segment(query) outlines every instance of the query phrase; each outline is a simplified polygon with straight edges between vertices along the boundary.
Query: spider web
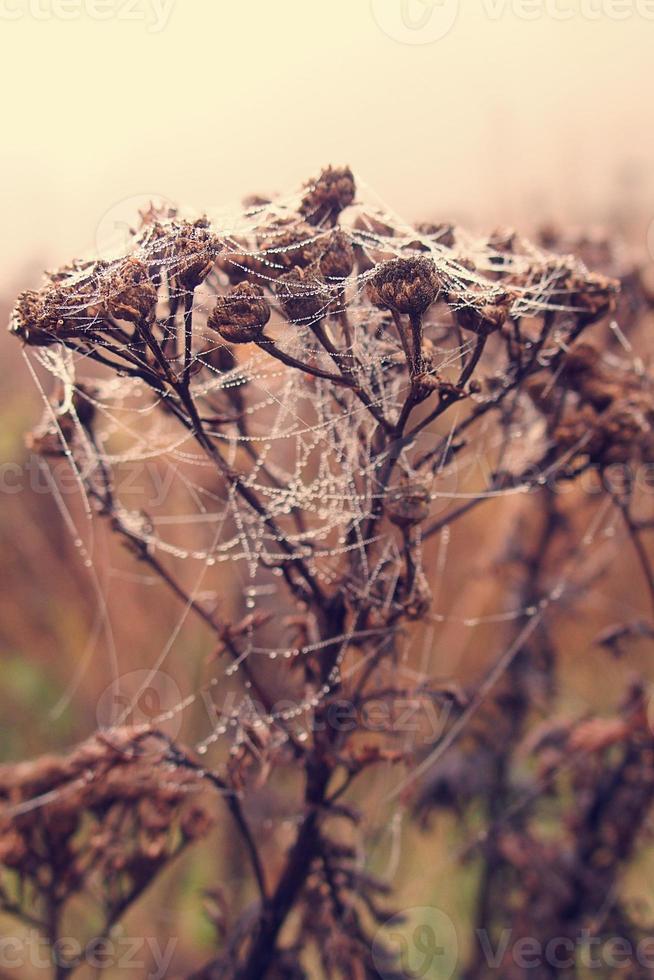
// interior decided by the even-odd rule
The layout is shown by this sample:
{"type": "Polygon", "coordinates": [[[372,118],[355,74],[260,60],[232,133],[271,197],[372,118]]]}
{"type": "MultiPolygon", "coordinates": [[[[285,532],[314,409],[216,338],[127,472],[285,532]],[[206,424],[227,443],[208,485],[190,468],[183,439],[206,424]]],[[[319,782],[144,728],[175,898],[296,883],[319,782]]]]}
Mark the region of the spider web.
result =
{"type": "MultiPolygon", "coordinates": [[[[503,347],[498,343],[486,351],[483,370],[494,386],[472,391],[465,407],[454,406],[450,417],[377,449],[378,426],[374,414],[397,420],[410,389],[403,346],[389,311],[371,306],[366,292],[381,261],[430,257],[449,296],[448,307],[436,304],[424,322],[429,354],[424,373],[440,382],[453,383],[475,347],[475,337],[452,327],[451,309],[476,310],[510,293],[512,318],[525,323],[525,350],[544,360],[563,344],[577,312],[568,279],[587,276],[582,264],[569,257],[557,257],[511,234],[479,238],[447,225],[413,226],[401,220],[358,180],[358,198],[338,215],[338,232],[356,260],[347,277],[309,276],[300,289],[303,310],[289,319],[275,306],[268,332],[282,355],[312,369],[303,373],[254,344],[227,345],[208,324],[217,296],[244,279],[272,289],[291,268],[309,268],[334,237],[334,215],[314,201],[317,184],[271,201],[257,198],[234,210],[197,219],[154,206],[139,216],[127,256],[138,266],[157,267],[158,315],[165,322],[173,367],[180,372],[189,277],[204,262],[211,268],[193,292],[193,338],[186,369],[193,398],[203,406],[203,424],[238,480],[218,479],[215,465],[171,411],[167,390],[156,391],[137,373],[147,359],[143,340],[117,324],[114,340],[121,346],[120,376],[102,366],[112,347],[99,333],[108,297],[121,299],[112,259],[82,261],[50,277],[48,299],[30,298],[38,307],[39,330],[65,337],[69,321],[94,343],[35,345],[24,353],[52,376],[59,394],[54,401],[42,391],[47,414],[37,440],[46,453],[62,452],[77,475],[82,507],[70,508],[52,478],[52,491],[93,583],[113,673],[119,683],[119,659],[112,647],[112,614],[94,552],[97,499],[110,484],[112,516],[126,536],[186,586],[178,625],[113,724],[129,720],[138,701],[164,669],[186,619],[200,607],[209,618],[239,622],[239,655],[225,666],[223,657],[210,660],[206,679],[150,719],[154,727],[175,721],[198,702],[211,705],[205,733],[194,746],[201,755],[220,742],[234,752],[261,730],[283,745],[292,730],[300,741],[309,738],[310,714],[343,678],[346,653],[376,631],[352,628],[324,641],[308,616],[294,639],[265,629],[271,614],[290,619],[306,614],[305,606],[287,588],[286,568],[298,562],[325,593],[337,588],[387,614],[401,611],[396,597],[404,560],[400,535],[375,519],[388,493],[381,474],[392,456],[403,479],[428,486],[432,520],[467,501],[527,493],[534,483],[520,478],[510,487],[493,487],[487,472],[501,463],[518,476],[543,456],[547,439],[540,417],[526,401],[514,403],[506,435],[497,436],[485,408],[504,399],[503,347]],[[330,674],[278,710],[254,708],[251,666],[267,661],[301,662],[328,646],[339,649],[330,674]],[[479,419],[469,453],[474,465],[485,458],[488,471],[462,475],[463,461],[449,452],[455,428],[478,409],[479,419]],[[137,509],[120,491],[119,474],[134,467],[164,491],[137,509]],[[538,321],[559,314],[559,325],[545,348],[538,350],[538,321]],[[327,321],[328,340],[339,330],[347,340],[331,358],[315,329],[327,321]],[[355,370],[366,382],[361,388],[333,383],[335,364],[343,375],[355,370]],[[255,495],[262,509],[251,507],[243,492],[255,495]],[[182,239],[191,249],[170,247],[182,239]],[[93,415],[93,435],[84,419],[93,415]]],[[[452,622],[469,630],[526,619],[534,623],[565,593],[558,581],[541,606],[451,613],[436,604],[427,617],[435,630],[452,622]]],[[[435,588],[449,570],[449,525],[444,520],[435,570],[425,569],[435,588]]],[[[96,654],[91,641],[69,690],[69,699],[96,654]]],[[[420,673],[431,670],[439,636],[431,632],[431,649],[423,655],[420,673]]],[[[379,631],[380,643],[396,644],[396,631],[379,631]]],[[[18,313],[12,327],[20,334],[23,324],[18,313]]]]}

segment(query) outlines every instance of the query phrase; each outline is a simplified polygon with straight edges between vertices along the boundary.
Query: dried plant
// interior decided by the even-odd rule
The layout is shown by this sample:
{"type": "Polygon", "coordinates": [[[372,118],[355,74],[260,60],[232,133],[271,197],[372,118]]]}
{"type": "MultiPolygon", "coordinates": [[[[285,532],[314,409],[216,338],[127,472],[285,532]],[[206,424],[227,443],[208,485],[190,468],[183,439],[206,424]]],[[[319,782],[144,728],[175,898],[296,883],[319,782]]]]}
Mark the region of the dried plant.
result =
{"type": "MultiPolygon", "coordinates": [[[[552,773],[559,773],[573,744],[593,765],[568,766],[576,807],[574,865],[562,848],[552,855],[524,823],[529,804],[517,806],[511,767],[536,713],[552,703],[557,652],[545,621],[561,603],[571,604],[590,574],[583,557],[602,523],[579,537],[559,507],[554,487],[622,463],[628,474],[654,461],[652,385],[629,349],[609,350],[603,327],[620,302],[618,278],[588,269],[580,260],[500,231],[481,242],[448,225],[406,225],[358,200],[350,169],[328,169],[293,198],[249,201],[230,227],[150,209],[125,255],[66,267],[18,299],[10,327],[59,383],[30,445],[48,456],[62,451],[75,469],[83,497],[128,547],[210,631],[203,686],[140,732],[111,729],[63,761],[10,768],[0,778],[5,800],[2,864],[37,893],[54,939],[58,912],[70,891],[88,888],[86,873],[56,878],[75,832],[64,816],[42,852],[36,839],[67,813],[66,799],[92,814],[97,827],[76,858],[107,882],[107,924],[114,921],[170,857],[205,828],[208,817],[183,812],[188,791],[205,785],[224,795],[250,862],[257,904],[230,911],[219,954],[192,976],[246,980],[309,977],[310,962],[328,978],[405,977],[393,953],[372,938],[389,915],[389,886],[361,862],[361,836],[374,815],[356,806],[356,788],[374,768],[393,769],[398,788],[425,818],[435,806],[485,812],[478,924],[490,930],[514,916],[525,936],[574,927],[591,912],[596,887],[611,888],[630,849],[608,840],[621,820],[638,830],[649,808],[651,759],[640,693],[634,692],[607,744],[598,730],[574,724],[562,735],[552,773]],[[479,685],[456,688],[442,680],[436,641],[432,663],[409,671],[411,622],[440,622],[430,605],[434,571],[424,559],[431,539],[443,541],[487,500],[518,494],[526,502],[522,522],[507,542],[503,566],[514,572],[502,595],[506,621],[519,627],[479,685]],[[182,535],[167,535],[156,514],[128,509],[114,479],[122,461],[154,459],[173,468],[188,492],[180,502],[182,535]],[[360,719],[372,700],[391,712],[406,697],[442,708],[449,720],[443,737],[427,754],[393,731],[371,733],[360,719]],[[272,859],[249,801],[264,790],[296,801],[299,816],[281,865],[272,859]],[[162,734],[161,728],[201,696],[214,699],[210,733],[188,751],[162,734]],[[202,582],[224,566],[243,582],[244,604],[212,601],[202,582]],[[113,846],[94,862],[97,840],[112,841],[125,820],[131,831],[115,845],[124,868],[139,865],[126,892],[113,896],[113,846]],[[484,454],[486,486],[462,476],[462,459],[484,454]],[[437,513],[451,478],[460,479],[465,500],[437,513]],[[609,845],[612,859],[582,882],[576,872],[609,845]],[[560,898],[532,872],[542,865],[570,890],[560,898]],[[141,761],[145,742],[158,743],[157,762],[141,761]],[[606,745],[619,744],[623,757],[616,763],[606,745]],[[189,585],[188,562],[201,571],[189,585]],[[226,709],[226,691],[241,691],[226,709]]],[[[619,489],[605,488],[610,507],[621,515],[654,599],[654,580],[634,502],[634,483],[628,479],[619,489]]],[[[535,800],[555,791],[549,772],[535,776],[535,800]]],[[[632,321],[648,301],[632,282],[632,321]]],[[[8,892],[4,908],[25,914],[8,892]]],[[[480,961],[466,975],[486,976],[480,961]]]]}

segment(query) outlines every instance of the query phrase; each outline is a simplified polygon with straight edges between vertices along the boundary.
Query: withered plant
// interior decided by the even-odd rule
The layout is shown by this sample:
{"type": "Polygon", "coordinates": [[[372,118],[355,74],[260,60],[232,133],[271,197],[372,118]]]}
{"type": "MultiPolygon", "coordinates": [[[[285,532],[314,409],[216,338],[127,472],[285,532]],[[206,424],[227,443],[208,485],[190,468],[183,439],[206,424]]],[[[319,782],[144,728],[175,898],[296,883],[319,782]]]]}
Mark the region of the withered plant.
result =
{"type": "MultiPolygon", "coordinates": [[[[654,774],[644,694],[635,686],[616,722],[582,720],[544,733],[529,748],[539,761],[516,783],[525,740],[555,701],[558,648],[550,630],[559,607],[571,608],[599,568],[589,548],[617,513],[654,600],[654,578],[635,492],[637,468],[654,462],[652,387],[626,336],[648,302],[638,283],[628,285],[626,323],[606,334],[619,302],[621,270],[590,272],[579,258],[501,231],[482,241],[448,225],[406,225],[362,201],[350,170],[329,168],[294,197],[247,200],[230,227],[153,208],[142,216],[126,255],[64,267],[18,299],[10,329],[57,381],[43,421],[30,438],[33,451],[69,459],[86,506],[207,630],[205,677],[179,704],[166,705],[150,725],[128,728],[122,715],[69,757],[6,767],[0,777],[4,809],[0,853],[6,879],[0,898],[6,911],[33,922],[56,944],[64,904],[87,888],[101,893],[106,932],[172,857],[211,825],[206,794],[223,797],[248,866],[253,889],[239,907],[217,889],[217,951],[193,978],[400,978],[410,974],[382,926],[395,911],[391,885],[366,864],[365,838],[393,809],[412,807],[427,826],[438,807],[484,819],[467,856],[482,857],[475,926],[491,935],[508,922],[524,936],[569,935],[592,915],[601,930],[621,913],[612,891],[649,811],[654,774]],[[478,648],[485,671],[478,680],[448,674],[437,627],[448,619],[431,598],[454,527],[473,552],[477,514],[497,501],[520,501],[520,516],[510,511],[496,585],[501,614],[461,623],[463,632],[497,622],[498,655],[478,648]],[[154,460],[173,468],[181,483],[179,529],[122,499],[115,476],[124,460],[154,460]],[[446,721],[438,740],[426,749],[389,722],[406,701],[436,707],[446,721]],[[166,733],[166,724],[200,701],[211,704],[210,729],[189,748],[166,733]],[[546,798],[554,798],[572,819],[563,840],[542,839],[529,819],[546,798]],[[564,512],[556,490],[592,473],[600,480],[601,498],[564,512]],[[434,627],[428,657],[414,654],[421,623],[434,627]],[[280,847],[274,825],[293,812],[293,836],[280,847]],[[386,774],[384,800],[370,790],[375,768],[386,774]],[[371,731],[369,704],[382,708],[383,723],[371,731]],[[483,482],[462,463],[483,457],[483,482]],[[624,478],[619,485],[605,476],[617,464],[624,478]]],[[[461,976],[486,977],[486,963],[476,950],[461,976]]],[[[616,643],[648,630],[645,621],[617,626],[616,643]]],[[[74,962],[57,965],[57,977],[75,972],[74,962]]],[[[164,662],[153,650],[153,677],[164,662]]]]}

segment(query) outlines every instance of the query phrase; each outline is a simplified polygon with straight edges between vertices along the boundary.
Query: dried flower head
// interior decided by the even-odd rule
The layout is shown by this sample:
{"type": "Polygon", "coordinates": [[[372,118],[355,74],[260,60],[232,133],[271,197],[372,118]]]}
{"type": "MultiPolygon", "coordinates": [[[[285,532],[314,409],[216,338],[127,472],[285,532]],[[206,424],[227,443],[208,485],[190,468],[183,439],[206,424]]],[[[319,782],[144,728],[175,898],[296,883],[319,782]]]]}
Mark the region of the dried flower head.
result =
{"type": "Polygon", "coordinates": [[[572,281],[572,306],[581,311],[580,315],[585,325],[590,325],[602,319],[615,310],[620,286],[619,281],[600,274],[588,273],[585,277],[575,276],[572,281]]]}
{"type": "Polygon", "coordinates": [[[20,295],[12,315],[10,326],[10,331],[32,346],[47,346],[62,340],[80,336],[89,328],[101,313],[97,305],[97,288],[95,281],[97,276],[103,277],[107,263],[99,262],[77,266],[68,266],[56,273],[49,274],[43,287],[39,291],[29,290],[20,295]]]}
{"type": "Polygon", "coordinates": [[[199,782],[191,769],[171,767],[166,742],[141,728],[112,729],[110,740],[96,734],[66,757],[44,756],[34,761],[0,766],[0,863],[12,868],[31,895],[37,912],[53,898],[62,906],[81,892],[90,893],[102,887],[108,918],[120,911],[122,901],[128,904],[188,842],[203,835],[211,827],[212,815],[199,798],[199,782]],[[20,804],[42,795],[48,801],[42,807],[20,809],[20,804]],[[117,891],[112,884],[120,874],[122,886],[117,891]]]}
{"type": "Polygon", "coordinates": [[[270,278],[272,274],[270,266],[265,263],[261,257],[259,251],[252,250],[245,239],[228,238],[225,246],[217,258],[217,267],[225,274],[232,285],[251,279],[258,278],[264,280],[270,278]]]}
{"type": "Polygon", "coordinates": [[[111,316],[119,320],[124,320],[135,323],[148,322],[153,318],[157,302],[157,290],[150,278],[148,267],[136,258],[129,258],[117,265],[106,278],[105,285],[101,298],[102,308],[111,316]]]}
{"type": "Polygon", "coordinates": [[[257,235],[257,247],[262,254],[260,260],[266,271],[267,277],[276,277],[296,267],[305,268],[317,260],[321,251],[321,245],[316,235],[316,231],[309,223],[293,218],[285,218],[271,223],[257,235]]]}
{"type": "Polygon", "coordinates": [[[499,289],[493,291],[477,289],[471,289],[466,291],[453,291],[448,294],[448,303],[452,309],[457,322],[463,329],[479,334],[489,334],[500,329],[509,315],[514,301],[514,296],[505,290],[499,289]]]}
{"type": "Polygon", "coordinates": [[[343,280],[352,274],[355,259],[353,247],[347,235],[340,230],[336,230],[331,233],[319,259],[319,266],[321,274],[328,280],[343,280]]]}
{"type": "Polygon", "coordinates": [[[308,189],[302,200],[300,207],[300,212],[309,224],[316,226],[321,224],[327,219],[334,220],[342,210],[352,204],[355,196],[355,183],[353,174],[349,168],[334,168],[330,167],[322,171],[317,180],[308,184],[308,189]]]}
{"type": "Polygon", "coordinates": [[[250,343],[260,339],[271,314],[270,306],[264,295],[263,289],[258,285],[247,282],[242,282],[231,290],[227,295],[218,297],[215,308],[208,319],[208,327],[218,332],[223,339],[231,343],[250,343]]]}
{"type": "Polygon", "coordinates": [[[389,309],[398,313],[418,316],[425,312],[438,296],[439,287],[435,264],[430,258],[397,258],[384,263],[378,267],[369,284],[369,295],[372,303],[382,309],[389,309]]]}
{"type": "Polygon", "coordinates": [[[171,277],[179,288],[191,291],[198,287],[212,270],[217,257],[223,249],[223,242],[212,232],[207,218],[201,218],[193,221],[175,219],[146,226],[139,240],[139,244],[142,250],[147,252],[153,273],[159,266],[168,269],[171,277]]]}
{"type": "Polygon", "coordinates": [[[566,357],[561,377],[578,395],[581,402],[589,402],[597,411],[603,411],[615,400],[620,399],[624,393],[623,379],[605,367],[599,350],[588,343],[579,343],[566,357]]]}
{"type": "Polygon", "coordinates": [[[317,321],[327,314],[330,296],[317,270],[313,269],[295,268],[280,277],[277,282],[275,291],[285,314],[290,321],[305,324],[317,321]]]}
{"type": "Polygon", "coordinates": [[[20,294],[13,312],[10,327],[11,332],[18,336],[27,343],[34,346],[47,346],[55,342],[64,335],[71,335],[77,332],[78,326],[76,319],[66,320],[58,315],[52,305],[42,294],[34,290],[29,290],[20,294]]]}

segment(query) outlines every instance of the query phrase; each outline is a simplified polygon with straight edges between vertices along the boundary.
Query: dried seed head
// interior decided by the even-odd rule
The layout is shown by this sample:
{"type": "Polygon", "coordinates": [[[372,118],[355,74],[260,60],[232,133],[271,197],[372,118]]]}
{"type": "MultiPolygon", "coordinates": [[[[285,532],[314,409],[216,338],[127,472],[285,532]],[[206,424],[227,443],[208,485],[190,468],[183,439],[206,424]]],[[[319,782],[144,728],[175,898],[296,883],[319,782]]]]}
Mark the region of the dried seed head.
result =
{"type": "Polygon", "coordinates": [[[275,291],[283,310],[289,321],[302,324],[312,323],[322,318],[327,313],[330,297],[324,283],[315,269],[295,268],[278,279],[275,291]]]}
{"type": "Polygon", "coordinates": [[[161,269],[165,269],[171,282],[180,289],[193,290],[202,283],[213,267],[217,257],[223,248],[223,244],[211,230],[209,221],[205,218],[191,221],[174,218],[170,220],[156,220],[145,226],[137,242],[142,254],[147,255],[151,275],[161,269]]]}
{"type": "Polygon", "coordinates": [[[600,274],[590,273],[583,278],[575,277],[572,284],[573,291],[572,300],[572,306],[582,311],[580,316],[585,325],[590,325],[602,319],[615,310],[620,287],[620,283],[616,280],[600,274]]]}
{"type": "Polygon", "coordinates": [[[355,195],[355,183],[353,175],[349,168],[335,168],[329,167],[322,171],[318,179],[307,185],[308,189],[302,200],[299,211],[311,225],[316,226],[328,218],[333,222],[339,213],[353,202],[355,195]]]}
{"type": "Polygon", "coordinates": [[[629,382],[614,372],[610,372],[603,363],[601,353],[590,344],[580,343],[570,352],[564,362],[562,377],[578,395],[581,402],[588,402],[598,411],[604,411],[612,402],[620,400],[625,394],[625,382],[629,382]]]}
{"type": "Polygon", "coordinates": [[[307,222],[294,219],[285,219],[273,223],[256,236],[259,250],[266,254],[260,258],[268,277],[276,277],[296,267],[306,268],[318,259],[322,246],[316,235],[316,230],[307,222]]]}
{"type": "Polygon", "coordinates": [[[386,513],[390,521],[398,527],[405,529],[418,525],[428,518],[430,510],[431,495],[428,486],[420,479],[403,481],[389,491],[385,506],[386,513]]]}
{"type": "MultiPolygon", "coordinates": [[[[91,304],[98,298],[92,270],[82,279],[77,269],[68,267],[59,274],[53,274],[43,288],[37,291],[26,291],[19,296],[11,318],[10,331],[32,346],[47,346],[68,338],[82,336],[97,319],[98,309],[91,304]]],[[[97,269],[104,270],[104,264],[98,263],[97,269]]]]}
{"type": "Polygon", "coordinates": [[[217,266],[228,277],[230,284],[234,285],[252,278],[270,278],[272,270],[248,247],[248,241],[232,238],[217,258],[217,266]]]}
{"type": "Polygon", "coordinates": [[[601,463],[606,466],[617,463],[624,463],[636,460],[651,462],[654,443],[653,421],[654,411],[650,402],[634,398],[613,405],[598,417],[598,432],[602,435],[603,442],[601,463]]]}
{"type": "Polygon", "coordinates": [[[331,234],[319,260],[320,271],[326,280],[337,279],[345,279],[351,275],[354,267],[354,250],[347,235],[340,230],[335,230],[331,234]]]}
{"type": "Polygon", "coordinates": [[[208,319],[208,327],[218,332],[223,339],[231,343],[250,343],[260,339],[271,314],[270,306],[264,296],[263,290],[260,286],[246,282],[242,282],[231,290],[227,295],[218,297],[215,308],[208,319]]]}
{"type": "Polygon", "coordinates": [[[102,306],[107,313],[117,319],[135,323],[151,321],[154,316],[157,300],[157,291],[150,279],[147,266],[137,259],[131,258],[122,262],[107,278],[103,289],[102,306]]]}
{"type": "Polygon", "coordinates": [[[212,232],[206,219],[200,219],[194,222],[181,222],[175,229],[175,236],[171,244],[174,254],[176,280],[183,289],[192,291],[202,283],[213,267],[216,258],[223,246],[212,232]]]}
{"type": "Polygon", "coordinates": [[[419,315],[425,312],[438,296],[438,282],[435,265],[431,259],[421,258],[400,258],[391,260],[380,265],[369,283],[369,296],[373,305],[402,314],[419,315]]]}
{"type": "Polygon", "coordinates": [[[50,311],[42,294],[33,290],[29,290],[20,294],[13,312],[9,330],[29,344],[35,346],[47,346],[56,342],[65,325],[64,320],[50,311]]]}
{"type": "Polygon", "coordinates": [[[480,292],[469,290],[463,292],[449,293],[448,302],[452,308],[457,322],[462,328],[478,334],[488,334],[499,330],[507,319],[515,298],[509,293],[503,290],[480,292]]]}

